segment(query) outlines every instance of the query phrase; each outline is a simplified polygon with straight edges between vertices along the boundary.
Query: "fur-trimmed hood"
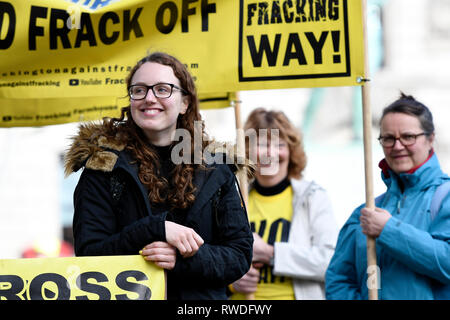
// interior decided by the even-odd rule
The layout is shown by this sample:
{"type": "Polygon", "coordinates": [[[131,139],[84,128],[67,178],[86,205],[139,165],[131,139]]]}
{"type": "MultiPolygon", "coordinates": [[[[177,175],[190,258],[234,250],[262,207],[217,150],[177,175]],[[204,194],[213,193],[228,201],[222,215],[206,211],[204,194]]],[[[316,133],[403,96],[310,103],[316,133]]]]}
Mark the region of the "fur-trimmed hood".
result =
{"type": "Polygon", "coordinates": [[[67,176],[77,171],[84,166],[91,169],[109,172],[113,169],[118,157],[114,152],[108,150],[122,151],[125,147],[125,145],[121,143],[119,139],[115,139],[107,138],[105,127],[101,124],[95,123],[84,123],[79,126],[78,135],[72,137],[73,142],[66,153],[64,161],[65,175],[67,176]]]}
{"type": "MultiPolygon", "coordinates": [[[[73,141],[66,153],[64,158],[65,175],[67,176],[83,167],[108,172],[112,171],[118,159],[118,152],[123,151],[126,145],[121,142],[121,139],[108,137],[104,124],[89,122],[80,125],[78,134],[72,137],[73,141]]],[[[237,157],[236,145],[213,141],[207,146],[207,151],[212,154],[223,153],[225,163],[229,164],[233,172],[244,170],[250,180],[254,176],[255,166],[247,158],[237,157]]]]}

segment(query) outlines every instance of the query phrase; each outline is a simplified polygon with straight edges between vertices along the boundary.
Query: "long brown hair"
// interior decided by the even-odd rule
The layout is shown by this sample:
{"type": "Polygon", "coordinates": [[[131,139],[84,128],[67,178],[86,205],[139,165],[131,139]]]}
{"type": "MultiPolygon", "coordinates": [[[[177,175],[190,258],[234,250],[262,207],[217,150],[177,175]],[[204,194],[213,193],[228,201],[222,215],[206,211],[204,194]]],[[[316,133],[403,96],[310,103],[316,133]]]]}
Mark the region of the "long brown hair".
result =
{"type": "Polygon", "coordinates": [[[127,89],[131,84],[131,80],[136,71],[146,62],[155,62],[172,68],[175,76],[179,79],[181,88],[185,90],[183,94],[189,96],[189,105],[185,114],[179,114],[177,121],[177,128],[187,129],[191,137],[191,149],[190,162],[177,164],[169,177],[162,177],[157,174],[159,163],[158,155],[150,145],[141,128],[137,126],[132,117],[130,106],[122,108],[120,118],[112,118],[104,119],[104,123],[111,135],[121,140],[126,144],[126,148],[137,161],[139,169],[138,175],[140,180],[149,190],[149,198],[152,203],[168,203],[170,207],[186,209],[195,201],[195,187],[193,183],[194,172],[196,168],[203,165],[194,163],[194,131],[200,129],[202,138],[202,151],[205,147],[209,139],[205,132],[204,123],[199,112],[199,102],[194,81],[185,66],[176,58],[168,54],[160,52],[154,52],[140,60],[132,69],[127,78],[127,89]],[[200,121],[201,126],[194,126],[194,121],[200,121]],[[171,179],[172,188],[170,188],[168,179],[171,179]]]}
{"type": "MultiPolygon", "coordinates": [[[[261,129],[268,129],[268,134],[270,134],[270,129],[279,129],[279,137],[287,142],[290,155],[288,167],[288,178],[295,178],[299,179],[302,175],[303,170],[306,166],[306,155],[304,151],[302,138],[300,133],[290,121],[284,113],[280,111],[269,111],[263,108],[258,108],[253,110],[248,117],[244,126],[244,130],[255,129],[257,133],[261,129]]],[[[249,141],[247,141],[247,152],[249,147],[248,145],[249,141]]]]}

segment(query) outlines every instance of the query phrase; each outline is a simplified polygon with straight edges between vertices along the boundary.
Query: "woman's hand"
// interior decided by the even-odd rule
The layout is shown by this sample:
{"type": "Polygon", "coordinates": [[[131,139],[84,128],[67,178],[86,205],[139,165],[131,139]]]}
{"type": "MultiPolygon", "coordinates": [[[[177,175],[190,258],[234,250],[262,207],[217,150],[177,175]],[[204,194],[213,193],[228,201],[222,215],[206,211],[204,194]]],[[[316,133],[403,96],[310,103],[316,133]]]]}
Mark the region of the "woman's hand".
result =
{"type": "Polygon", "coordinates": [[[257,233],[253,233],[254,240],[253,247],[253,262],[266,264],[270,264],[269,263],[274,254],[274,248],[273,246],[266,243],[257,233]]]}
{"type": "Polygon", "coordinates": [[[166,221],[165,224],[166,237],[166,241],[171,245],[177,248],[181,255],[185,258],[192,257],[199,249],[202,244],[203,246],[204,240],[192,229],[170,221],[166,221]]]}
{"type": "Polygon", "coordinates": [[[361,209],[360,224],[362,228],[362,232],[367,236],[374,237],[374,238],[379,236],[388,220],[391,218],[391,214],[387,211],[383,209],[377,207],[374,209],[365,208],[361,209]]]}
{"type": "Polygon", "coordinates": [[[258,282],[260,278],[260,274],[259,270],[251,266],[250,270],[240,279],[236,281],[232,284],[234,290],[240,293],[247,294],[253,293],[256,291],[258,282]]]}
{"type": "Polygon", "coordinates": [[[145,260],[154,262],[158,266],[164,269],[171,270],[174,268],[176,261],[176,248],[166,242],[156,241],[146,246],[142,249],[140,253],[144,258],[145,260]]]}

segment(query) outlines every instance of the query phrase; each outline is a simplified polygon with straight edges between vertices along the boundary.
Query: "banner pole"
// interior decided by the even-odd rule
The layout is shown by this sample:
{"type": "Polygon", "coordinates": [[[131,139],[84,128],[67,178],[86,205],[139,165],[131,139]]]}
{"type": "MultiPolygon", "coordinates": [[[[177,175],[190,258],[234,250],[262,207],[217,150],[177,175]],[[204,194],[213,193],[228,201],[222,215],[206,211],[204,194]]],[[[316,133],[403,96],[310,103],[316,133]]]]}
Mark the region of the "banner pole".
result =
{"type": "MultiPolygon", "coordinates": [[[[372,157],[371,142],[372,141],[371,134],[371,118],[369,98],[370,87],[365,83],[362,87],[363,105],[364,151],[365,169],[365,181],[366,203],[366,207],[373,209],[375,208],[375,203],[373,193],[372,157]]],[[[367,281],[368,288],[369,300],[378,300],[378,289],[379,277],[377,264],[376,247],[376,242],[374,237],[367,236],[367,263],[368,283],[367,281]]]]}
{"type": "MultiPolygon", "coordinates": [[[[364,152],[365,174],[365,187],[366,207],[373,209],[375,208],[375,202],[373,193],[372,154],[372,116],[370,100],[369,68],[368,49],[367,14],[367,0],[362,0],[363,31],[364,45],[364,53],[365,79],[360,80],[364,82],[361,88],[362,92],[363,120],[363,136],[364,152]]],[[[367,267],[368,279],[367,283],[368,289],[368,296],[369,300],[378,300],[378,290],[379,276],[377,264],[376,247],[376,243],[375,238],[367,236],[367,267]]]]}
{"type": "MultiPolygon", "coordinates": [[[[236,131],[236,139],[237,153],[238,159],[244,159],[246,154],[245,145],[245,137],[241,117],[241,106],[240,93],[236,91],[236,100],[234,104],[235,121],[236,131]]],[[[247,175],[245,171],[239,171],[238,174],[238,178],[240,185],[241,191],[245,205],[247,206],[248,198],[248,186],[247,175]]]]}
{"type": "MultiPolygon", "coordinates": [[[[237,153],[238,159],[244,159],[246,154],[245,145],[245,137],[241,117],[241,104],[240,93],[236,91],[236,98],[234,102],[235,123],[236,129],[236,141],[237,153]]],[[[244,169],[240,171],[238,171],[237,176],[239,183],[244,203],[246,208],[248,203],[248,182],[247,175],[244,169]]],[[[254,294],[250,293],[245,295],[246,300],[254,300],[254,294]]]]}

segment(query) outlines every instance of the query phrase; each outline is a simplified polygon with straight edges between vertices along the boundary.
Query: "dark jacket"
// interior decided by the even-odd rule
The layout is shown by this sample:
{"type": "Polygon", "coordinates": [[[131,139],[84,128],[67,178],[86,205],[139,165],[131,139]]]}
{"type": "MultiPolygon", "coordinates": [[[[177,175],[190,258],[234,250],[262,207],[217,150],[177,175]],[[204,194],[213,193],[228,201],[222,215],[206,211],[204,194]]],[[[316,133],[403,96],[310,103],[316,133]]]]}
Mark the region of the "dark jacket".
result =
{"type": "MultiPolygon", "coordinates": [[[[92,255],[135,255],[146,245],[155,241],[165,241],[165,223],[168,213],[153,213],[145,188],[137,176],[137,166],[122,146],[101,136],[101,126],[90,125],[82,127],[66,157],[66,173],[85,167],[74,193],[75,212],[73,221],[75,252],[77,256],[92,255]]],[[[197,189],[195,202],[185,213],[184,225],[193,229],[203,238],[204,243],[193,257],[184,259],[178,253],[175,269],[168,271],[168,299],[226,299],[226,286],[243,276],[248,271],[251,262],[253,237],[250,230],[246,212],[242,205],[236,185],[235,176],[227,164],[212,164],[205,170],[198,170],[193,178],[197,189]]]]}

